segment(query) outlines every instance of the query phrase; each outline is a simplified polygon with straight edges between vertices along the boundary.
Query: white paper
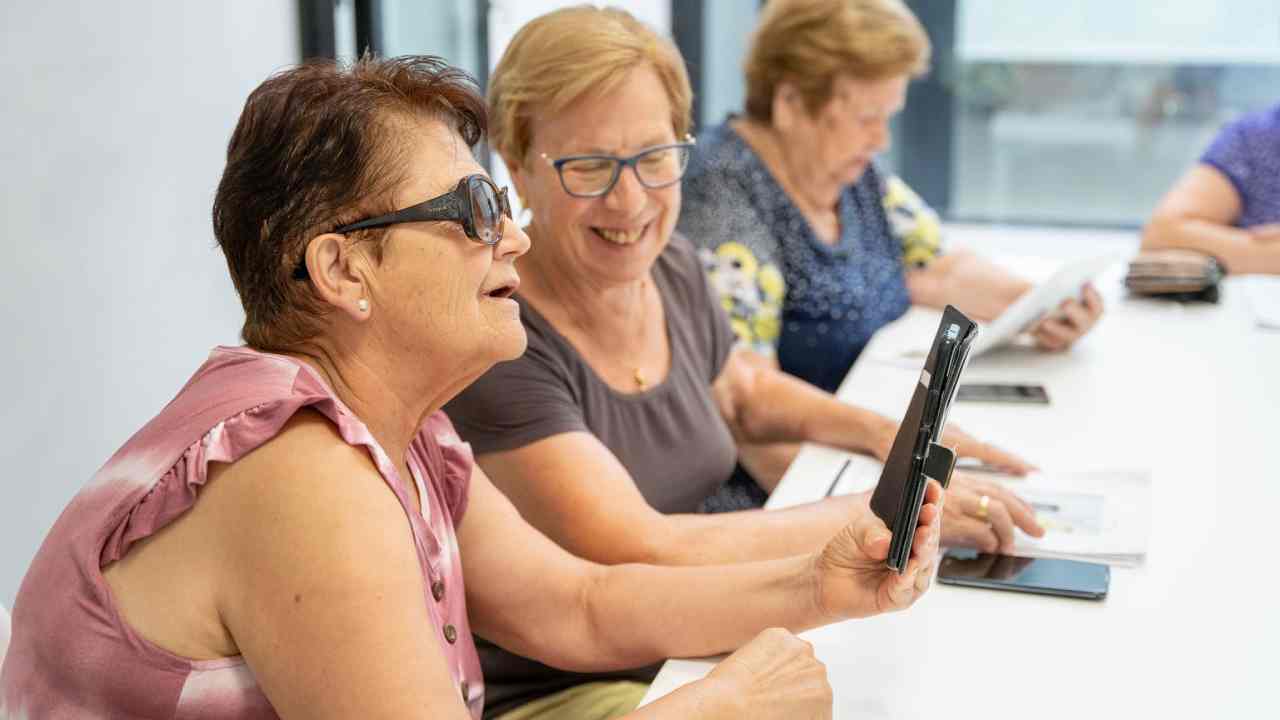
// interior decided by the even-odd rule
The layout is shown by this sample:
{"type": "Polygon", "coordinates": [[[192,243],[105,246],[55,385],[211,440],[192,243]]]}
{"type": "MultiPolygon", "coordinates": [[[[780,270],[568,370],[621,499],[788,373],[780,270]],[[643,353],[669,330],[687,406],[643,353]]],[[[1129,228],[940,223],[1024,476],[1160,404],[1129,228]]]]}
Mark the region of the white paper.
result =
{"type": "Polygon", "coordinates": [[[1008,481],[1005,485],[1031,504],[1036,511],[1037,520],[1047,530],[1043,538],[1036,538],[1019,532],[1013,554],[1035,557],[1058,557],[1129,566],[1141,564],[1145,560],[1150,532],[1151,485],[1149,472],[1140,470],[1109,470],[1068,473],[1041,473],[1020,481],[1008,481]]]}
{"type": "Polygon", "coordinates": [[[1012,304],[998,317],[988,325],[983,327],[971,350],[971,355],[976,356],[1014,340],[1017,336],[1031,327],[1043,316],[1057,309],[1063,301],[1079,297],[1084,285],[1121,259],[1114,253],[1067,264],[1012,304]]]}
{"type": "MultiPolygon", "coordinates": [[[[1022,296],[989,324],[979,324],[980,331],[970,350],[970,357],[976,357],[988,351],[1014,342],[1043,316],[1055,310],[1065,300],[1079,297],[1084,285],[1122,259],[1120,255],[1112,253],[1071,262],[1061,267],[1050,277],[1022,296]]],[[[922,366],[937,329],[939,315],[925,313],[894,324],[878,333],[869,350],[869,357],[878,362],[911,368],[922,366]]]]}

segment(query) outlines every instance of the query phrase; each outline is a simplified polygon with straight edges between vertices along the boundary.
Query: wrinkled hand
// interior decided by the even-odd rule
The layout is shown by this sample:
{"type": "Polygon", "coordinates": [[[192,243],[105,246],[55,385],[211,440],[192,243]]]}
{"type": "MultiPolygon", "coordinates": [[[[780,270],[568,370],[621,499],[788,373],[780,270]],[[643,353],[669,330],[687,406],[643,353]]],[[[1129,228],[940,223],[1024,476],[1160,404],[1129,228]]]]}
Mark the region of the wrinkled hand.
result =
{"type": "Polygon", "coordinates": [[[1063,301],[1056,312],[1049,313],[1031,328],[1031,334],[1040,348],[1049,351],[1063,351],[1092,329],[1103,312],[1104,304],[1101,296],[1091,284],[1086,284],[1079,299],[1070,299],[1063,301]]]}
{"type": "Polygon", "coordinates": [[[711,671],[708,679],[726,684],[725,701],[736,709],[730,716],[758,718],[765,720],[826,720],[832,717],[832,690],[827,677],[826,667],[815,657],[811,644],[780,628],[766,630],[724,660],[711,671]]]}
{"type": "Polygon", "coordinates": [[[900,575],[885,565],[891,539],[891,530],[869,509],[839,532],[815,558],[819,608],[825,617],[844,619],[862,617],[904,609],[914,603],[927,589],[932,579],[937,559],[944,500],[941,485],[929,479],[913,540],[911,553],[906,572],[900,575]]]}
{"type": "Polygon", "coordinates": [[[1044,529],[1036,522],[1034,510],[1018,496],[997,483],[984,481],[956,471],[948,488],[944,514],[942,540],[944,544],[971,547],[987,552],[1012,553],[1015,542],[1015,527],[1037,538],[1044,535],[1044,529]],[[984,495],[988,497],[986,519],[981,518],[981,499],[984,495]]]}
{"type": "Polygon", "coordinates": [[[942,444],[953,448],[958,459],[965,457],[978,459],[985,465],[1012,475],[1023,476],[1037,468],[1021,458],[992,445],[978,441],[967,433],[951,424],[942,436],[942,444]]]}

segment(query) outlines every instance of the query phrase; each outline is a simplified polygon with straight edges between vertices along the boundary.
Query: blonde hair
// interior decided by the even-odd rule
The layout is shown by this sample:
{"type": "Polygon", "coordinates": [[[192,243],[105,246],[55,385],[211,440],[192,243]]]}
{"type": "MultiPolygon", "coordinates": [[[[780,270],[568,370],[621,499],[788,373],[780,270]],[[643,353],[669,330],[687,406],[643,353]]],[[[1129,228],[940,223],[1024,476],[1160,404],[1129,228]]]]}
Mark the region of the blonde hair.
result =
{"type": "Polygon", "coordinates": [[[671,105],[671,122],[677,139],[690,132],[692,91],[683,59],[674,44],[622,9],[582,5],[557,10],[538,17],[521,28],[510,42],[490,79],[487,98],[491,114],[490,141],[502,156],[523,162],[531,144],[531,122],[535,112],[559,112],[590,92],[608,93],[617,87],[629,70],[646,64],[656,70],[671,105]]]}
{"type": "Polygon", "coordinates": [[[747,91],[746,112],[753,120],[771,124],[774,96],[780,84],[787,81],[797,87],[809,112],[814,113],[830,100],[836,76],[846,75],[865,80],[882,80],[906,75],[919,76],[927,71],[930,55],[928,36],[915,16],[898,0],[771,0],[761,14],[760,22],[752,37],[745,66],[747,91]]]}

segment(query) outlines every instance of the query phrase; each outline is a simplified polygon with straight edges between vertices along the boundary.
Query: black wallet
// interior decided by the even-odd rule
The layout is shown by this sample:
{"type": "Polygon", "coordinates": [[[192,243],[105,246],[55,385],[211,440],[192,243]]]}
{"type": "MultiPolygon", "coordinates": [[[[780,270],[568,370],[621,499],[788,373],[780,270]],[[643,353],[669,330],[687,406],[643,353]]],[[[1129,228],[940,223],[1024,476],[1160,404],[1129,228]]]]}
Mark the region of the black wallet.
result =
{"type": "Polygon", "coordinates": [[[928,479],[933,478],[945,488],[949,483],[956,457],[952,450],[938,443],[944,430],[946,416],[968,356],[970,347],[979,332],[977,324],[949,304],[944,311],[940,325],[904,418],[899,428],[871,500],[871,508],[892,531],[892,539],[886,565],[900,573],[905,573],[928,479]]]}

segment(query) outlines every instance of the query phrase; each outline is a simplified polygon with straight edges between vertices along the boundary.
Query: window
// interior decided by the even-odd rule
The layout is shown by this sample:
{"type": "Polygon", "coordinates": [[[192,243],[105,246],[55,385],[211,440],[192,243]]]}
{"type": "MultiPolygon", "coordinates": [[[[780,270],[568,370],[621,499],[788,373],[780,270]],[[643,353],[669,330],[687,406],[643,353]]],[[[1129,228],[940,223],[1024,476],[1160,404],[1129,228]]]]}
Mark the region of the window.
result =
{"type": "Polygon", "coordinates": [[[1161,3],[1117,3],[1110,0],[1078,0],[1073,3],[1029,3],[1018,0],[963,0],[955,4],[921,1],[911,3],[935,42],[935,63],[930,77],[913,85],[898,137],[900,171],[951,219],[1134,226],[1141,223],[1161,196],[1200,155],[1223,124],[1239,114],[1280,102],[1280,4],[1272,0],[1167,0],[1161,3]]]}
{"type": "Polygon", "coordinates": [[[474,0],[381,0],[376,3],[379,53],[387,57],[412,54],[429,54],[444,57],[453,65],[464,69],[482,80],[486,75],[487,36],[483,31],[481,20],[486,7],[503,5],[499,2],[478,2],[474,0]]]}
{"type": "MultiPolygon", "coordinates": [[[[300,14],[304,56],[351,57],[368,47],[381,55],[429,54],[444,57],[449,63],[467,70],[485,87],[489,76],[515,32],[527,22],[556,8],[579,4],[582,0],[300,0],[300,14]]],[[[672,0],[629,0],[616,3],[661,32],[671,32],[672,0]]],[[[510,185],[509,175],[496,155],[482,156],[498,185],[510,185]]],[[[518,198],[512,197],[514,209],[519,210],[518,198]]]]}

